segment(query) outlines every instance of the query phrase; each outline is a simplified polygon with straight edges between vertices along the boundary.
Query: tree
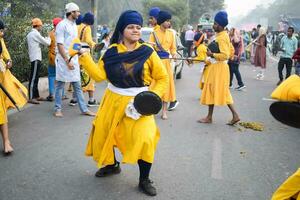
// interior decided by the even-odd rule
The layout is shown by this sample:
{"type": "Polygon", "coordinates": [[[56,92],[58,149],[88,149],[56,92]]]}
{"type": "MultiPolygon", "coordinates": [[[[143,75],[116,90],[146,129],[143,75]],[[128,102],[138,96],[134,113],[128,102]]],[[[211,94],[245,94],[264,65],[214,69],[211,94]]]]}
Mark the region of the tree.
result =
{"type": "Polygon", "coordinates": [[[144,19],[148,19],[149,18],[148,13],[151,7],[158,7],[162,10],[164,10],[169,11],[172,15],[172,24],[175,29],[179,29],[181,27],[186,23],[187,19],[188,7],[186,3],[186,2],[174,0],[163,0],[165,1],[157,0],[144,0],[143,3],[144,11],[143,9],[144,19]]]}
{"type": "MultiPolygon", "coordinates": [[[[28,80],[30,64],[27,47],[26,36],[31,29],[31,19],[35,17],[41,18],[45,25],[44,35],[51,29],[51,19],[56,15],[52,13],[51,6],[55,5],[50,2],[45,3],[37,0],[5,0],[0,3],[0,13],[3,13],[3,8],[9,7],[11,12],[7,16],[2,16],[2,20],[5,22],[7,29],[5,33],[5,41],[9,52],[12,58],[13,64],[12,72],[20,81],[24,81],[28,80]]],[[[48,62],[47,55],[47,48],[43,48],[43,60],[42,75],[47,75],[47,66],[48,62]]]]}
{"type": "Polygon", "coordinates": [[[203,14],[208,13],[212,16],[217,11],[223,9],[224,5],[224,0],[212,0],[208,1],[202,0],[189,0],[188,3],[189,3],[190,11],[190,18],[189,22],[192,24],[197,24],[199,21],[199,19],[203,14]]]}

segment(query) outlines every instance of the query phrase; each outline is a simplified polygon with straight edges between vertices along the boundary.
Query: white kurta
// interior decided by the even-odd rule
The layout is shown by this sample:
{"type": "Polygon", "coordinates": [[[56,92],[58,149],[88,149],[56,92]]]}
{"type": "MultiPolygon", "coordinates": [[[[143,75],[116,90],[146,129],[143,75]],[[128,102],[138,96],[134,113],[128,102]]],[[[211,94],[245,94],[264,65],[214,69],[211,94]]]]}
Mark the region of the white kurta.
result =
{"type": "MultiPolygon", "coordinates": [[[[68,82],[76,82],[80,81],[80,69],[79,65],[78,56],[77,55],[73,57],[71,61],[73,62],[75,70],[69,70],[69,69],[66,63],[63,58],[58,51],[58,49],[56,49],[57,52],[55,61],[56,67],[56,79],[57,81],[68,82]]],[[[66,18],[57,25],[55,35],[56,33],[56,43],[58,44],[62,44],[64,45],[64,49],[67,56],[70,57],[68,52],[71,44],[74,39],[78,37],[77,27],[75,21],[70,21],[70,20],[66,18]]]]}

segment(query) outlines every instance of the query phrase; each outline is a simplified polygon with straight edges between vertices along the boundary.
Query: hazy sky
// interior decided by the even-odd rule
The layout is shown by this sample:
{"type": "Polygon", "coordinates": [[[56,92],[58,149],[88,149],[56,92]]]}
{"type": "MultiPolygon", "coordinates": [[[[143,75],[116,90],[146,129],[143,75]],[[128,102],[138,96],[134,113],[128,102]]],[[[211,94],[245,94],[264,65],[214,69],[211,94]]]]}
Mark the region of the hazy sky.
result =
{"type": "Polygon", "coordinates": [[[265,1],[259,0],[225,0],[225,3],[227,7],[227,11],[230,19],[231,19],[247,14],[250,10],[254,9],[257,5],[262,4],[267,5],[270,3],[274,2],[276,0],[263,0],[265,1]]]}

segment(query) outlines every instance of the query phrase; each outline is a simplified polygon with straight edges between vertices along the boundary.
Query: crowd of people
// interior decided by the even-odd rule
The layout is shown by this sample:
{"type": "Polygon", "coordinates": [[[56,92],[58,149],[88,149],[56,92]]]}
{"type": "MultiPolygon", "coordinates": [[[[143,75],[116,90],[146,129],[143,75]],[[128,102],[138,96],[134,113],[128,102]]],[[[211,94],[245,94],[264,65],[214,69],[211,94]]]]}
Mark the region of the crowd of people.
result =
{"type": "MultiPolygon", "coordinates": [[[[13,149],[8,136],[7,115],[6,110],[10,107],[23,107],[27,102],[38,105],[42,101],[54,101],[54,117],[63,117],[62,108],[62,100],[67,98],[65,91],[65,84],[69,82],[74,93],[69,105],[78,105],[82,114],[88,116],[97,116],[92,123],[92,128],[86,149],[85,154],[92,157],[96,162],[99,169],[95,174],[96,178],[121,173],[120,162],[116,159],[114,147],[118,148],[123,156],[122,163],[137,164],[140,170],[139,183],[140,190],[151,197],[157,194],[156,189],[149,177],[160,135],[151,107],[162,107],[162,119],[167,120],[168,105],[174,107],[178,106],[173,71],[171,65],[171,59],[176,59],[176,45],[174,32],[170,29],[172,16],[170,12],[154,7],[149,12],[149,23],[153,29],[148,41],[141,41],[141,29],[143,25],[143,18],[137,11],[129,10],[122,13],[112,35],[106,28],[102,28],[102,43],[106,51],[96,63],[91,53],[99,48],[99,43],[92,40],[91,27],[94,23],[94,17],[92,13],[87,13],[81,16],[79,7],[74,3],[67,3],[65,10],[65,19],[53,18],[54,29],[49,33],[49,37],[44,37],[40,34],[43,25],[42,20],[38,18],[32,19],[32,29],[27,36],[29,55],[31,66],[28,90],[9,72],[12,62],[3,40],[4,24],[0,20],[0,82],[9,92],[16,101],[13,105],[4,90],[0,92],[0,125],[3,142],[4,152],[7,156],[12,153],[13,149]],[[49,82],[49,95],[46,99],[39,95],[38,84],[42,58],[41,45],[47,46],[49,50],[48,78],[49,82]],[[87,106],[96,106],[100,104],[94,99],[95,83],[107,80],[108,83],[97,114],[90,111],[87,106]],[[85,87],[81,87],[81,73],[83,69],[92,79],[85,87]],[[137,98],[140,94],[144,99],[142,103],[148,105],[147,109],[148,115],[140,111],[137,98]],[[89,100],[85,103],[83,92],[88,92],[89,100]]],[[[233,86],[233,76],[238,80],[236,90],[242,90],[246,87],[239,70],[239,66],[248,49],[253,64],[259,68],[258,79],[263,80],[266,65],[267,37],[265,28],[259,26],[252,36],[252,42],[245,41],[245,37],[235,28],[227,29],[228,21],[228,14],[224,11],[219,11],[214,18],[213,30],[216,34],[210,38],[201,30],[194,32],[192,26],[185,33],[184,42],[188,52],[187,63],[200,64],[201,74],[199,85],[201,91],[200,104],[208,106],[208,115],[198,120],[199,123],[212,123],[214,106],[227,106],[232,114],[232,118],[227,125],[234,125],[241,120],[233,105],[233,100],[230,90],[233,86]]],[[[290,27],[286,36],[281,39],[280,47],[283,52],[278,65],[279,79],[279,84],[283,81],[282,70],[285,65],[287,70],[286,79],[291,75],[291,59],[300,59],[299,48],[296,52],[298,41],[293,37],[294,29],[290,27]]]]}

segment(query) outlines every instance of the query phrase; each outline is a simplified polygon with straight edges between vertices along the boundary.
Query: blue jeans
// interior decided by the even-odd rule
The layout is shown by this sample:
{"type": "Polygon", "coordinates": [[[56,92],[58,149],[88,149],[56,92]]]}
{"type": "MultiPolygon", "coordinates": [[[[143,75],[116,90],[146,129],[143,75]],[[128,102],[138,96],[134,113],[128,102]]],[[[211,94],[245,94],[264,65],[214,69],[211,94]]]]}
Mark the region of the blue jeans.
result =
{"type": "MultiPolygon", "coordinates": [[[[56,70],[55,65],[50,65],[49,63],[48,68],[48,82],[49,92],[49,96],[54,96],[55,90],[55,86],[56,70]]],[[[62,95],[63,97],[64,95],[64,90],[63,88],[62,95]]]]}
{"type": "Polygon", "coordinates": [[[237,63],[230,63],[229,61],[228,65],[229,63],[230,75],[230,86],[232,86],[233,76],[234,75],[235,75],[239,86],[244,86],[244,83],[243,83],[241,75],[239,69],[239,64],[237,63]]]}
{"type": "MultiPolygon", "coordinates": [[[[71,82],[79,107],[81,112],[84,113],[88,111],[87,105],[85,103],[83,93],[81,87],[81,83],[79,82],[71,82]]],[[[64,89],[65,83],[66,82],[59,81],[58,80],[56,84],[55,99],[55,111],[61,111],[62,109],[62,94],[64,89]]]]}

